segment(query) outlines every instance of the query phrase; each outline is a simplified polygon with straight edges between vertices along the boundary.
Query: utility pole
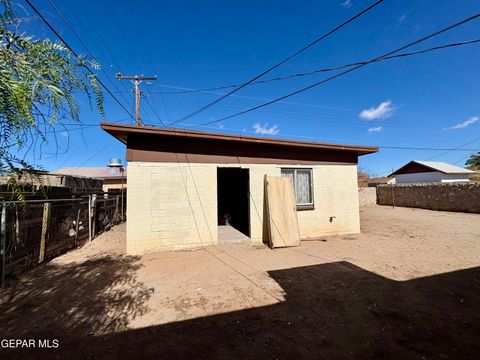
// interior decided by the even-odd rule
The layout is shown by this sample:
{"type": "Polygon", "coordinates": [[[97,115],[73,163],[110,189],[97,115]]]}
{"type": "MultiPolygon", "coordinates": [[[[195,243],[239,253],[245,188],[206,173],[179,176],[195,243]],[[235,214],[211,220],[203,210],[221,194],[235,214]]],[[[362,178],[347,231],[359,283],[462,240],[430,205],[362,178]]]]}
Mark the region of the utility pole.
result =
{"type": "Polygon", "coordinates": [[[129,80],[134,84],[135,88],[135,112],[136,116],[135,117],[136,125],[139,126],[141,125],[140,110],[140,90],[139,85],[145,80],[156,80],[157,78],[156,76],[152,77],[147,77],[142,75],[124,76],[119,73],[118,72],[115,76],[116,79],[123,80],[129,80]]]}

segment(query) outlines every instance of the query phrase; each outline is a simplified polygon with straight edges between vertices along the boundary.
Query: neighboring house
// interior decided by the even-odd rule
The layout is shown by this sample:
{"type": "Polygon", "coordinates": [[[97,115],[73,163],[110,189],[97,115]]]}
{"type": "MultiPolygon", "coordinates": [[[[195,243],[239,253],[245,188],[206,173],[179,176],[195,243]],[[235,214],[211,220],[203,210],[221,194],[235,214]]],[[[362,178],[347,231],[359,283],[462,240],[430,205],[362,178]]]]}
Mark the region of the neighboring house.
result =
{"type": "Polygon", "coordinates": [[[262,243],[265,226],[264,181],[265,175],[290,177],[295,187],[300,235],[304,239],[330,234],[358,233],[360,229],[357,176],[358,156],[378,152],[378,147],[342,145],[298,141],[184,130],[102,123],[101,128],[125,144],[129,171],[129,187],[127,197],[127,252],[131,254],[174,249],[185,249],[219,243],[219,226],[227,221],[255,242],[262,243]]]}
{"type": "Polygon", "coordinates": [[[127,177],[127,168],[123,172],[123,176],[120,168],[98,167],[72,167],[70,168],[61,168],[51,172],[53,174],[69,175],[72,176],[99,179],[103,180],[103,191],[107,192],[110,189],[122,189],[122,181],[123,183],[123,188],[126,189],[127,177]]]}
{"type": "Polygon", "coordinates": [[[12,180],[15,179],[14,183],[22,187],[22,190],[27,198],[32,199],[46,195],[50,198],[57,198],[71,197],[72,195],[79,196],[86,193],[102,192],[103,180],[60,174],[56,174],[42,170],[22,170],[18,169],[14,175],[10,175],[0,176],[0,198],[8,198],[12,193],[12,180]]]}
{"type": "Polygon", "coordinates": [[[379,185],[386,184],[390,184],[395,183],[395,178],[389,177],[379,177],[377,178],[369,178],[368,181],[368,187],[376,187],[379,185]]]}
{"type": "Polygon", "coordinates": [[[461,182],[468,182],[471,175],[476,173],[473,171],[443,162],[419,161],[413,160],[392,173],[388,177],[395,177],[395,183],[399,184],[404,183],[438,183],[461,182]]]}

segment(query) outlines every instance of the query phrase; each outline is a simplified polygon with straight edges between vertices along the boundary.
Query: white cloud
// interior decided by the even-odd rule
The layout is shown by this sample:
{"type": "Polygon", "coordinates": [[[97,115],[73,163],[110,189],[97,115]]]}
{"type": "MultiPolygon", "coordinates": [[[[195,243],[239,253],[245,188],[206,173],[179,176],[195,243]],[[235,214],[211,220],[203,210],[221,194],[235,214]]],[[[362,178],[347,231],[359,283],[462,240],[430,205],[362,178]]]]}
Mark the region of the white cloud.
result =
{"type": "Polygon", "coordinates": [[[398,20],[399,23],[402,23],[406,20],[407,16],[408,15],[404,14],[400,16],[398,20]]]}
{"type": "Polygon", "coordinates": [[[365,120],[369,120],[384,119],[389,117],[393,115],[394,110],[392,101],[390,100],[386,100],[376,107],[368,108],[370,109],[365,109],[360,112],[359,117],[365,120]]]}
{"type": "Polygon", "coordinates": [[[458,129],[462,129],[468,127],[473,124],[477,122],[480,118],[478,116],[475,116],[471,117],[462,123],[455,125],[451,127],[444,128],[444,130],[458,129]]]}
{"type": "Polygon", "coordinates": [[[384,129],[383,128],[382,126],[377,126],[379,127],[371,127],[368,129],[368,133],[376,132],[380,132],[384,129]]]}
{"type": "Polygon", "coordinates": [[[268,127],[268,123],[263,124],[263,126],[261,123],[257,123],[253,125],[256,134],[263,134],[276,135],[279,131],[277,124],[270,127],[268,127]]]}
{"type": "Polygon", "coordinates": [[[352,4],[351,0],[345,0],[344,2],[340,4],[340,5],[345,8],[349,8],[353,5],[352,4]]]}

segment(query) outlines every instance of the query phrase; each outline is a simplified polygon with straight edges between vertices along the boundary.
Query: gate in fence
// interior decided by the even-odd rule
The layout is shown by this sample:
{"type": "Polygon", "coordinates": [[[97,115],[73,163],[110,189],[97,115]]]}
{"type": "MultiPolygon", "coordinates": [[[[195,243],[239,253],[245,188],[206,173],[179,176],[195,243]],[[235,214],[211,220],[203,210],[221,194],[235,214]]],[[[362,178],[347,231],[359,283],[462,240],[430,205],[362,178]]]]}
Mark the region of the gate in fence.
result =
{"type": "Polygon", "coordinates": [[[6,275],[18,273],[54,257],[68,250],[82,245],[114,225],[124,221],[124,202],[119,195],[109,197],[95,194],[76,199],[60,199],[13,201],[6,201],[0,204],[1,209],[0,228],[1,282],[3,287],[6,275]]]}

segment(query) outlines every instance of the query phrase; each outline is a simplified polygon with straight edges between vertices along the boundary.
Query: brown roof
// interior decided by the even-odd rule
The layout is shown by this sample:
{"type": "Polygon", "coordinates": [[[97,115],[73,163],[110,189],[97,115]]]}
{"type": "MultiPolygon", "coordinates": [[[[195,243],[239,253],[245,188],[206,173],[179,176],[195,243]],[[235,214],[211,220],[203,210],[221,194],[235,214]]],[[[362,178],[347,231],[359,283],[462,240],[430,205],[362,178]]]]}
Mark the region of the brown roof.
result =
{"type": "Polygon", "coordinates": [[[336,144],[317,142],[309,142],[296,140],[276,139],[262,137],[231,134],[209,132],[168,128],[162,128],[147,126],[136,126],[102,122],[101,128],[122,142],[127,144],[127,139],[129,134],[170,137],[177,138],[183,138],[226,141],[234,143],[251,144],[256,144],[260,143],[281,146],[297,148],[325,149],[330,150],[354,152],[358,155],[364,155],[378,152],[378,147],[370,146],[363,146],[336,144]]]}
{"type": "MultiPolygon", "coordinates": [[[[73,167],[69,168],[68,167],[62,168],[50,172],[55,174],[75,176],[80,177],[84,177],[100,179],[120,179],[122,176],[118,168],[100,167],[73,167]]],[[[127,174],[127,168],[124,171],[124,178],[127,174]]]]}

